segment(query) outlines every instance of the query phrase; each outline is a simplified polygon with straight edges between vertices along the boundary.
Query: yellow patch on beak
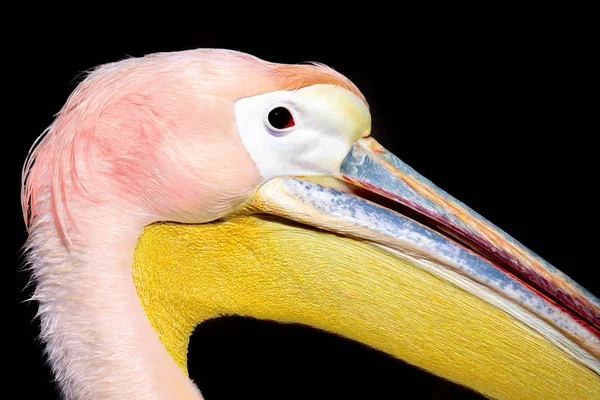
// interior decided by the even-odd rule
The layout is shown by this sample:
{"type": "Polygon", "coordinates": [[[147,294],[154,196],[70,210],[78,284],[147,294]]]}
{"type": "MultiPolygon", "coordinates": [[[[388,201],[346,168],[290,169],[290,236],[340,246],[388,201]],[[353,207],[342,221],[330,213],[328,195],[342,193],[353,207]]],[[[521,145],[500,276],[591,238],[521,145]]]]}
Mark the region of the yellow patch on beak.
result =
{"type": "Polygon", "coordinates": [[[300,323],[347,337],[378,349],[445,378],[472,388],[492,398],[521,399],[598,398],[600,379],[595,373],[570,358],[531,329],[482,300],[368,243],[260,216],[239,216],[228,220],[201,225],[157,224],[147,227],[138,241],[133,268],[133,277],[141,303],[160,339],[179,366],[187,373],[187,349],[190,335],[200,322],[222,315],[239,315],[288,323],[300,323]]]}
{"type": "Polygon", "coordinates": [[[361,100],[350,92],[338,86],[326,85],[314,85],[297,90],[298,97],[314,107],[319,109],[323,115],[330,120],[322,122],[337,126],[340,134],[347,135],[347,140],[351,143],[358,139],[369,135],[371,128],[371,116],[367,105],[361,100]]]}

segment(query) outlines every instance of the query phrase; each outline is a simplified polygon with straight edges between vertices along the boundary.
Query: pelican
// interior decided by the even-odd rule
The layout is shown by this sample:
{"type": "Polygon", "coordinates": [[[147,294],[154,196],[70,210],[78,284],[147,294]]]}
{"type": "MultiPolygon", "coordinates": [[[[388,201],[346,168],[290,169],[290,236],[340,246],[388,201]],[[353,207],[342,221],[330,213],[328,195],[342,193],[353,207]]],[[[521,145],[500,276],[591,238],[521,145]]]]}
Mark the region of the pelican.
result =
{"type": "Polygon", "coordinates": [[[27,261],[35,284],[34,299],[39,303],[40,333],[52,371],[63,396],[69,399],[199,399],[203,396],[187,375],[187,349],[191,333],[199,323],[221,315],[237,315],[288,323],[300,323],[352,339],[494,399],[600,399],[600,300],[497,227],[416,172],[372,139],[370,107],[360,90],[346,77],[323,64],[276,64],[234,50],[200,49],[123,60],[98,67],[87,75],[31,150],[23,168],[22,205],[29,236],[26,245],[27,261]]]}

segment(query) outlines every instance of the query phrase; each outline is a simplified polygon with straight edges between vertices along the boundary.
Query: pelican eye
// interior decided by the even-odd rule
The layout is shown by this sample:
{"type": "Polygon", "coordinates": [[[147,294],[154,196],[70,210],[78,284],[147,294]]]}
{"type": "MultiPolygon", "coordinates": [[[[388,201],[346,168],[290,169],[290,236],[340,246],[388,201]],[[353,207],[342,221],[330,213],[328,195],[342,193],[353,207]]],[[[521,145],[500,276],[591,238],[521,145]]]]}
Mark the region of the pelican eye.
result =
{"type": "Polygon", "coordinates": [[[293,127],[295,124],[294,119],[290,111],[284,107],[279,106],[271,110],[268,114],[268,121],[272,128],[276,130],[281,130],[293,127]]]}

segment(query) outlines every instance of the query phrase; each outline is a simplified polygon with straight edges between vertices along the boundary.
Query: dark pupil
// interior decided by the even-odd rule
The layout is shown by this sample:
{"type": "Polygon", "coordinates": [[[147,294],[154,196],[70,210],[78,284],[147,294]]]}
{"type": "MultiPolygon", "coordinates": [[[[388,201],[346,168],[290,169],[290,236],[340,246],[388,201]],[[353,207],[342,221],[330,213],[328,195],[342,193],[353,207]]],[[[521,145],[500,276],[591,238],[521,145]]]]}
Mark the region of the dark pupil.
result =
{"type": "Polygon", "coordinates": [[[276,129],[283,129],[288,128],[294,126],[294,121],[292,116],[290,112],[286,108],[282,107],[278,107],[272,110],[271,110],[268,116],[269,123],[276,129]]]}

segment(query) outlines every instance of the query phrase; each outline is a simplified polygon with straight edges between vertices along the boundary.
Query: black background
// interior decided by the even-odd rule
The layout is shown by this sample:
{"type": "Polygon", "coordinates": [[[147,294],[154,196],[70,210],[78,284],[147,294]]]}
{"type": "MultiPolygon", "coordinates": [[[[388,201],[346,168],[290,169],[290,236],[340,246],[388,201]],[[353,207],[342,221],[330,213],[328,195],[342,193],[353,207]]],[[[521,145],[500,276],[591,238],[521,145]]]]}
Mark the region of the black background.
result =
{"type": "MultiPolygon", "coordinates": [[[[11,237],[15,242],[9,252],[15,256],[11,272],[18,271],[18,251],[26,237],[18,203],[21,165],[33,140],[48,126],[85,70],[103,63],[154,52],[209,47],[238,49],[275,62],[321,61],[340,71],[357,84],[370,102],[374,123],[373,135],[401,159],[598,295],[597,262],[591,255],[597,248],[591,239],[595,225],[596,181],[597,90],[592,92],[591,48],[586,24],[575,17],[558,12],[512,10],[504,14],[426,12],[386,20],[359,14],[351,17],[312,15],[291,21],[292,13],[274,9],[277,19],[251,20],[241,26],[227,18],[211,26],[199,22],[167,25],[150,21],[132,26],[129,20],[106,19],[100,24],[80,24],[49,18],[43,23],[30,21],[20,26],[15,52],[10,54],[8,85],[15,89],[10,98],[7,159],[9,164],[11,237]]],[[[239,318],[212,321],[198,328],[192,339],[190,372],[209,400],[244,394],[261,398],[286,398],[296,394],[312,398],[368,396],[374,398],[470,398],[473,394],[357,344],[303,327],[281,326],[239,318]]],[[[24,302],[31,293],[25,272],[15,272],[12,291],[16,304],[16,349],[16,388],[21,397],[55,398],[56,393],[35,338],[38,331],[33,318],[37,305],[24,302]]]]}

